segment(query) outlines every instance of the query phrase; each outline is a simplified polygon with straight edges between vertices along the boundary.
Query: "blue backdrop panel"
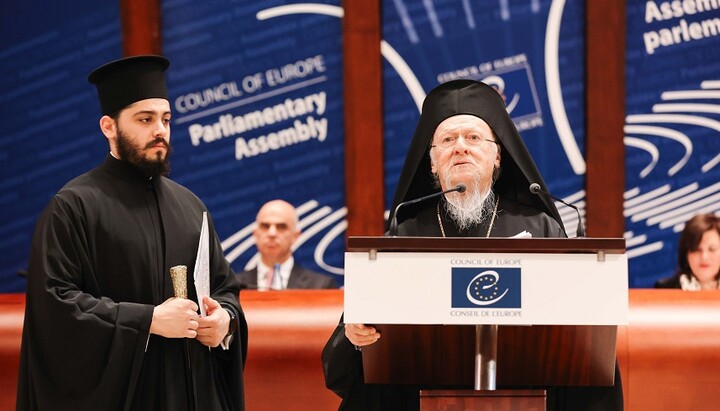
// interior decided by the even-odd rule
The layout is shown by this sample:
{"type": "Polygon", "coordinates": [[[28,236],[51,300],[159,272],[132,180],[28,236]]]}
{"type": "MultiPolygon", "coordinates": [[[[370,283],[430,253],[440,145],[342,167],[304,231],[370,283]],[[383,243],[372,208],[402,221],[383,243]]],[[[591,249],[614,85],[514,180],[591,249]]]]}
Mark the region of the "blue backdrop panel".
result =
{"type": "Polygon", "coordinates": [[[708,212],[720,213],[720,93],[720,11],[716,2],[681,2],[632,0],[627,5],[627,89],[625,135],[627,177],[625,201],[626,235],[630,260],[630,286],[635,287],[651,287],[658,278],[673,275],[677,260],[677,240],[686,220],[698,213],[708,212]]]}
{"type": "MultiPolygon", "coordinates": [[[[255,249],[250,235],[256,210],[266,200],[283,197],[299,207],[303,232],[296,256],[300,263],[327,273],[340,274],[345,230],[341,64],[341,9],[338,1],[313,3],[212,1],[199,3],[182,0],[162,2],[164,51],[173,62],[168,74],[174,116],[172,177],[196,192],[211,209],[227,254],[237,271],[254,264],[255,249]]],[[[386,202],[390,202],[425,93],[441,82],[460,77],[477,78],[496,85],[505,95],[509,110],[553,192],[584,208],[583,1],[505,1],[476,3],[463,0],[420,2],[388,0],[383,2],[383,28],[386,202]]],[[[627,6],[627,114],[625,136],[627,163],[626,219],[631,286],[650,286],[659,277],[673,273],[677,235],[686,219],[699,212],[718,212],[720,145],[718,139],[720,50],[716,22],[720,15],[713,2],[682,2],[686,10],[669,2],[632,0],[627,6]]],[[[0,16],[0,118],[2,173],[0,239],[0,292],[22,291],[25,283],[16,273],[26,267],[29,244],[36,218],[54,193],[67,181],[100,163],[108,147],[97,126],[100,115],[94,90],[84,78],[96,66],[121,56],[118,3],[76,2],[72,10],[59,2],[3,1],[0,16]]],[[[559,207],[570,233],[574,232],[575,214],[559,207]]]]}
{"type": "Polygon", "coordinates": [[[344,248],[345,210],[344,189],[344,143],[342,110],[341,9],[337,0],[300,6],[277,1],[241,2],[223,0],[201,1],[162,1],[164,52],[172,62],[168,72],[168,84],[173,112],[172,141],[174,150],[171,177],[186,186],[203,199],[211,212],[226,255],[236,271],[255,266],[257,259],[252,233],[256,213],[262,204],[270,199],[283,198],[298,207],[303,233],[296,245],[295,259],[303,266],[330,274],[341,274],[344,248]]]}
{"type": "Polygon", "coordinates": [[[100,132],[97,121],[101,116],[94,88],[85,78],[97,65],[121,57],[119,14],[117,2],[76,1],[70,8],[64,2],[3,1],[0,7],[0,93],[0,166],[2,173],[0,184],[0,207],[2,214],[0,221],[0,292],[25,291],[25,281],[17,272],[26,269],[30,243],[37,217],[51,198],[67,181],[101,163],[108,148],[106,140],[100,132]]]}
{"type": "MultiPolygon", "coordinates": [[[[384,76],[386,204],[390,204],[409,143],[419,116],[419,108],[426,93],[439,84],[457,78],[471,78],[484,81],[497,87],[505,97],[509,112],[524,139],[552,192],[574,202],[584,210],[584,183],[585,165],[583,153],[584,131],[584,6],[582,1],[516,1],[474,2],[453,0],[422,2],[402,0],[384,0],[383,5],[383,36],[384,76]]],[[[560,210],[569,232],[574,234],[577,221],[575,212],[561,205],[560,210]]]]}

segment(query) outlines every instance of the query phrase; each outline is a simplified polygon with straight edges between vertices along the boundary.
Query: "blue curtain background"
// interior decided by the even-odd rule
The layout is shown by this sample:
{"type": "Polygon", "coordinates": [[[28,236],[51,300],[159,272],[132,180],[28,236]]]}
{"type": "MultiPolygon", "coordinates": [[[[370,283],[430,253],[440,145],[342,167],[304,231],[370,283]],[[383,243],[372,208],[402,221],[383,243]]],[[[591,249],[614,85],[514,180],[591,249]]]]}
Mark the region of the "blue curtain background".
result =
{"type": "MultiPolygon", "coordinates": [[[[299,208],[303,234],[295,256],[300,264],[342,280],[345,222],[341,1],[302,3],[286,1],[253,2],[168,0],[161,2],[163,50],[172,62],[167,81],[174,112],[172,178],[191,189],[209,206],[227,255],[236,271],[254,266],[256,251],[250,235],[257,210],[267,199],[284,198],[299,208]],[[280,106],[293,107],[292,115],[266,118],[262,124],[251,121],[280,106]]],[[[478,3],[465,0],[406,1],[386,0],[382,2],[383,103],[386,209],[390,202],[419,113],[419,103],[430,89],[451,78],[470,77],[493,83],[505,95],[510,111],[553,194],[576,204],[585,213],[584,173],[584,1],[502,0],[478,3]]],[[[0,5],[0,165],[2,169],[0,237],[0,292],[23,292],[26,281],[17,273],[25,269],[35,221],[47,202],[67,181],[99,164],[109,148],[96,123],[101,115],[94,90],[85,78],[94,67],[122,56],[118,2],[73,2],[73,6],[38,0],[10,0],[0,5]]],[[[674,271],[677,236],[685,220],[697,212],[720,212],[719,143],[720,40],[706,25],[719,15],[718,9],[664,17],[660,2],[627,1],[626,144],[626,234],[632,287],[646,287],[674,271]],[[649,3],[658,4],[657,14],[649,3]]],[[[575,232],[576,214],[565,207],[559,207],[570,233],[575,232]]]]}

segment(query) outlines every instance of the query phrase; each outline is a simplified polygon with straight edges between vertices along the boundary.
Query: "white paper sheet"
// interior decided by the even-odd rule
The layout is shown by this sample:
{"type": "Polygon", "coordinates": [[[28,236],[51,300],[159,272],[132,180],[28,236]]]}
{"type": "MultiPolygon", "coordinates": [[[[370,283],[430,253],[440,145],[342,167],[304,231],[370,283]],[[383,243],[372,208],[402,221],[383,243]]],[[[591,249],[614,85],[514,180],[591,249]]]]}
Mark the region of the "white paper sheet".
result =
{"type": "Polygon", "coordinates": [[[523,231],[517,234],[510,237],[508,238],[532,238],[532,234],[529,232],[525,230],[523,230],[523,231]]]}
{"type": "Polygon", "coordinates": [[[194,270],[194,281],[196,293],[198,299],[198,303],[201,312],[201,316],[206,316],[206,312],[202,297],[210,295],[209,262],[209,239],[207,213],[203,211],[202,225],[196,260],[194,270]]]}

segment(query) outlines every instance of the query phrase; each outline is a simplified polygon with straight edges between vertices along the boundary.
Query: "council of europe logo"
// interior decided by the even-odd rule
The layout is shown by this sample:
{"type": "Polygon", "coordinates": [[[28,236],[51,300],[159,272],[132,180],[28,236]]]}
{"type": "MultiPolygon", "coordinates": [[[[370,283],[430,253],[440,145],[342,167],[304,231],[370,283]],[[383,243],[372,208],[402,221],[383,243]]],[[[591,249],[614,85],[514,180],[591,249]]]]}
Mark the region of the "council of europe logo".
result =
{"type": "Polygon", "coordinates": [[[510,268],[498,268],[478,267],[474,268],[462,267],[452,267],[452,293],[451,304],[453,308],[521,308],[521,271],[520,267],[510,268]]]}

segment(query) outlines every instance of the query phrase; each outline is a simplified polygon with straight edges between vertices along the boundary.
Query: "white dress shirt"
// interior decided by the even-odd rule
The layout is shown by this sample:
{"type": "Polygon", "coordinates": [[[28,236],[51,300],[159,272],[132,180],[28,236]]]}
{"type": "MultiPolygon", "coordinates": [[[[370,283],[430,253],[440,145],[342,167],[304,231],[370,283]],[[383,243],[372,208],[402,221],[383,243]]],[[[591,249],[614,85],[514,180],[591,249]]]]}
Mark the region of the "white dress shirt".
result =
{"type": "MultiPolygon", "coordinates": [[[[294,259],[291,255],[286,261],[279,265],[279,272],[274,273],[272,285],[269,289],[276,290],[286,289],[292,269],[294,265],[294,259]]],[[[272,275],[273,268],[266,265],[259,259],[257,267],[257,280],[258,290],[268,290],[267,283],[270,275],[272,275]]]]}

